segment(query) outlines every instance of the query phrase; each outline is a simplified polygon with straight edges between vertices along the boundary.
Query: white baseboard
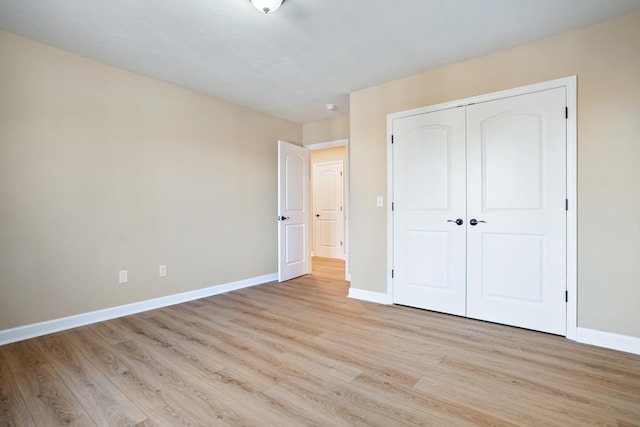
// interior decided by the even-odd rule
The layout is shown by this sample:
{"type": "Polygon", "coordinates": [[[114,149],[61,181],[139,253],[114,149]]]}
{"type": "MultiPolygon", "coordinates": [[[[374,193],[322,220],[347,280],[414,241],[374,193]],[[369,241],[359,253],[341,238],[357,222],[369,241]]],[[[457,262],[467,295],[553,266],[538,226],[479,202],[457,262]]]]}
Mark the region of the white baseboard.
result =
{"type": "Polygon", "coordinates": [[[393,304],[392,298],[390,294],[370,291],[353,288],[350,287],[348,297],[350,298],[372,302],[380,304],[393,304]]]}
{"type": "Polygon", "coordinates": [[[40,336],[90,324],[138,313],[177,304],[195,300],[228,292],[266,283],[278,280],[275,272],[274,274],[266,275],[182,293],[115,307],[33,324],[0,331],[0,345],[6,344],[40,336]]]}
{"type": "Polygon", "coordinates": [[[587,344],[608,348],[640,355],[640,338],[601,331],[597,330],[582,328],[578,327],[577,332],[576,341],[587,344]]]}

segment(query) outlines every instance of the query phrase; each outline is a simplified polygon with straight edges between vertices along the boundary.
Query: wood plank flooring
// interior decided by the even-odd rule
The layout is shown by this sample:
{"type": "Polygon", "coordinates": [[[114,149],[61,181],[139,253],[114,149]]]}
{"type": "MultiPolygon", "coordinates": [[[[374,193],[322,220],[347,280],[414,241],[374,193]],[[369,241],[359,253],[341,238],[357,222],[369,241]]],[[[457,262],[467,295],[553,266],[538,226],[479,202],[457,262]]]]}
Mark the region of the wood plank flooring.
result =
{"type": "Polygon", "coordinates": [[[388,426],[423,425],[640,426],[640,356],[579,344],[560,337],[403,307],[378,305],[346,298],[348,284],[342,280],[345,266],[338,260],[314,259],[314,273],[282,284],[268,284],[11,344],[0,347],[0,426],[52,426],[56,425],[101,426],[225,426],[388,426]]]}

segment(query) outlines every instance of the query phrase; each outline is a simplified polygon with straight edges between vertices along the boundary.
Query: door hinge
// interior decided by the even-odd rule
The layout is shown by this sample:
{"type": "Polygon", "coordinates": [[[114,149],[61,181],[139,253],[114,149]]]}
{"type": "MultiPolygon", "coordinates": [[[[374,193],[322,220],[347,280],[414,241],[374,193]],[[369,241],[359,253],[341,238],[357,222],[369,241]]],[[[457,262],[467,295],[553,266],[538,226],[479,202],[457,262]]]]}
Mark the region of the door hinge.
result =
{"type": "Polygon", "coordinates": [[[394,142],[394,135],[391,135],[391,144],[395,143],[394,142]]]}
{"type": "Polygon", "coordinates": [[[392,268],[391,274],[391,278],[394,278],[394,271],[392,268]]]}
{"type": "Polygon", "coordinates": [[[568,199],[565,199],[565,210],[568,211],[569,206],[568,199]]]}
{"type": "Polygon", "coordinates": [[[569,115],[568,111],[568,107],[565,107],[565,119],[568,119],[569,115]]]}
{"type": "Polygon", "coordinates": [[[568,302],[568,291],[565,291],[565,302],[569,303],[568,302]]]}

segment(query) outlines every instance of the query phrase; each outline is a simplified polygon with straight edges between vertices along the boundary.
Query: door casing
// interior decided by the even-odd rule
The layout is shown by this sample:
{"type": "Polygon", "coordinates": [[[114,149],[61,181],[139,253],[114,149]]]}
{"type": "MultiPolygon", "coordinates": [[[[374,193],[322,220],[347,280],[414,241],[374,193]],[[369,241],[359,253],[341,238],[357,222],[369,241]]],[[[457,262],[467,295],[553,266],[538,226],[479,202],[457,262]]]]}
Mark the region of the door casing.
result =
{"type": "MultiPolygon", "coordinates": [[[[567,145],[566,165],[567,177],[566,187],[568,203],[566,231],[567,255],[567,284],[566,337],[573,340],[577,340],[577,76],[568,77],[477,96],[409,110],[387,115],[387,199],[393,201],[393,171],[392,138],[393,120],[404,117],[438,111],[455,107],[505,98],[561,87],[565,88],[567,96],[567,133],[566,137],[567,145]]],[[[393,253],[394,247],[392,203],[388,203],[387,212],[387,269],[389,273],[387,277],[387,295],[388,301],[392,301],[393,289],[392,270],[394,265],[393,253]]]]}
{"type": "Polygon", "coordinates": [[[344,248],[345,270],[345,281],[351,281],[350,272],[349,239],[350,219],[350,188],[349,167],[350,163],[349,158],[349,139],[341,139],[305,145],[305,147],[312,151],[340,146],[345,146],[345,162],[343,172],[345,176],[344,185],[344,248]]]}

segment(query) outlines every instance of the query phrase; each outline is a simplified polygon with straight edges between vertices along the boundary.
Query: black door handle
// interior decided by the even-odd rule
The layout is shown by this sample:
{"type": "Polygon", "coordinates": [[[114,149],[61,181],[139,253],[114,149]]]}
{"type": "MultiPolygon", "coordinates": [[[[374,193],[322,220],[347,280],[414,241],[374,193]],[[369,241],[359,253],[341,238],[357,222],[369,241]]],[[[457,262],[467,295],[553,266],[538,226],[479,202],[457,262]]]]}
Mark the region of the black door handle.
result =
{"type": "Polygon", "coordinates": [[[320,217],[320,214],[317,214],[314,216],[319,217],[320,217]]]}
{"type": "Polygon", "coordinates": [[[462,225],[464,221],[460,218],[459,218],[455,220],[447,220],[447,222],[453,222],[460,226],[461,225],[462,225]]]}
{"type": "Polygon", "coordinates": [[[279,216],[278,219],[279,220],[283,221],[288,219],[291,217],[279,216]]]}
{"type": "Polygon", "coordinates": [[[486,223],[486,221],[482,220],[478,220],[474,218],[472,218],[469,222],[471,226],[475,226],[479,223],[486,223]]]}

